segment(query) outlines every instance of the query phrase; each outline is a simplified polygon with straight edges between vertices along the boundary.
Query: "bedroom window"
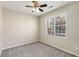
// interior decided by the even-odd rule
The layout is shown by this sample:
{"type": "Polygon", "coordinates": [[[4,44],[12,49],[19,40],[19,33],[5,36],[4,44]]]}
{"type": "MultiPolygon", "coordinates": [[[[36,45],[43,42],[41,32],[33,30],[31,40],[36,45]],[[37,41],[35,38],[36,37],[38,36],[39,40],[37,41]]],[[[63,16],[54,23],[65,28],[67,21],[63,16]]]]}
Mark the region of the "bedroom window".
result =
{"type": "Polygon", "coordinates": [[[58,17],[60,16],[56,17],[55,22],[55,32],[56,36],[64,36],[65,38],[66,28],[66,20],[65,22],[64,17],[58,17]]]}
{"type": "Polygon", "coordinates": [[[52,17],[50,20],[50,17],[47,21],[47,27],[49,36],[50,35],[54,35],[54,19],[52,17]]]}
{"type": "Polygon", "coordinates": [[[59,36],[66,37],[67,27],[67,22],[66,24],[67,20],[66,22],[67,18],[67,17],[66,13],[61,13],[63,14],[59,14],[52,17],[49,17],[47,20],[47,29],[48,35],[52,35],[59,36]]]}

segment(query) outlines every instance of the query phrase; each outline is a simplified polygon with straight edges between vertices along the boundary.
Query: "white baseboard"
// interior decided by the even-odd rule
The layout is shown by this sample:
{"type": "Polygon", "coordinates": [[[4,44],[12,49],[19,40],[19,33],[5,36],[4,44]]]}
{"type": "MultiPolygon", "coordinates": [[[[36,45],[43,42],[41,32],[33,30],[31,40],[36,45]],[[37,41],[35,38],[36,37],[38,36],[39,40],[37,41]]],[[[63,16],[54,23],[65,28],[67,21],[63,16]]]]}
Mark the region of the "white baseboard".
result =
{"type": "Polygon", "coordinates": [[[42,41],[39,41],[45,43],[46,44],[56,48],[66,52],[74,55],[78,57],[79,57],[79,55],[74,53],[74,52],[69,51],[67,50],[54,45],[52,45],[46,42],[42,41]]]}
{"type": "Polygon", "coordinates": [[[14,46],[6,47],[1,49],[3,50],[15,47],[23,45],[28,44],[39,41],[37,39],[36,41],[26,42],[28,43],[21,44],[14,46]]]}

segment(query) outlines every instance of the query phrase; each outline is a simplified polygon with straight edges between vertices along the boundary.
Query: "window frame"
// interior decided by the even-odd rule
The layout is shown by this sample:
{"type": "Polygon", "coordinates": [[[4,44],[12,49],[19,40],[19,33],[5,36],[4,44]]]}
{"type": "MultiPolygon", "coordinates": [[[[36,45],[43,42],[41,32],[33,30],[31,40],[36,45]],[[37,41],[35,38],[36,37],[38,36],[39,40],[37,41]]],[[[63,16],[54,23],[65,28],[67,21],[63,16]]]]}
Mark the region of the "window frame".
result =
{"type": "Polygon", "coordinates": [[[55,16],[51,16],[46,18],[47,20],[47,33],[49,36],[48,31],[48,20],[53,18],[54,23],[53,27],[54,25],[54,35],[50,35],[53,36],[57,36],[67,38],[67,13],[65,11],[64,13],[56,14],[55,16]],[[65,36],[63,36],[63,33],[62,31],[63,31],[63,29],[61,30],[57,30],[60,31],[62,32],[62,33],[62,34],[61,36],[59,32],[59,35],[56,35],[56,30],[57,32],[56,28],[57,24],[56,26],[56,20],[57,22],[56,17],[59,16],[61,17],[64,16],[64,18],[65,24],[63,25],[57,25],[60,26],[62,29],[63,27],[64,25],[65,29],[65,36]]]}

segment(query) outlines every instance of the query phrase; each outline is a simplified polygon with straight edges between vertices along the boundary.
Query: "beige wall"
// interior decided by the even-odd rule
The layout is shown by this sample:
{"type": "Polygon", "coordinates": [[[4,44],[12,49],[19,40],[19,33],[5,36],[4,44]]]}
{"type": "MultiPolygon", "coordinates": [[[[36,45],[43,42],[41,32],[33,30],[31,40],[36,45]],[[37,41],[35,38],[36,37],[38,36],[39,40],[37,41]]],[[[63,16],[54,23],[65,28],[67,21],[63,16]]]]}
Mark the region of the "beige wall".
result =
{"type": "Polygon", "coordinates": [[[0,4],[0,53],[1,55],[2,45],[2,8],[0,4]]]}
{"type": "Polygon", "coordinates": [[[39,22],[38,18],[32,15],[20,13],[15,11],[4,8],[3,11],[3,49],[12,47],[25,44],[37,41],[39,40],[39,22]]]}
{"type": "Polygon", "coordinates": [[[51,12],[41,16],[40,25],[40,35],[41,41],[48,44],[52,46],[54,46],[63,50],[71,53],[79,56],[79,30],[78,32],[79,28],[79,25],[78,27],[79,23],[79,2],[75,2],[77,3],[74,3],[71,5],[66,6],[59,9],[55,10],[51,12]],[[63,12],[67,12],[67,19],[68,17],[67,22],[67,38],[60,37],[56,36],[49,36],[45,33],[47,28],[46,27],[47,23],[46,25],[46,19],[44,18],[51,16],[61,13],[63,12]]]}

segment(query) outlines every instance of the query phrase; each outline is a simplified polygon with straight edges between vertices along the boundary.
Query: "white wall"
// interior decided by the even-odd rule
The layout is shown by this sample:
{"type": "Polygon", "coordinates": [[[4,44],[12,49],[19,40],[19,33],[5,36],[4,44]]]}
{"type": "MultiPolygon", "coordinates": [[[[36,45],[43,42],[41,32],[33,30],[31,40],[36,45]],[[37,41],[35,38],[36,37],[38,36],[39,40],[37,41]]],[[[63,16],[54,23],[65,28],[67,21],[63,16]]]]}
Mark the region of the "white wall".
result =
{"type": "Polygon", "coordinates": [[[1,55],[2,45],[2,8],[0,4],[0,53],[1,55]]]}
{"type": "Polygon", "coordinates": [[[41,16],[40,25],[40,35],[41,41],[48,44],[52,46],[54,46],[61,49],[71,53],[79,56],[79,25],[78,27],[79,23],[79,2],[77,2],[71,5],[66,6],[51,12],[41,16]],[[56,36],[51,36],[51,37],[46,34],[45,33],[47,28],[46,27],[47,23],[46,25],[46,21],[45,18],[51,16],[61,13],[63,12],[67,12],[67,18],[68,16],[67,23],[68,23],[67,26],[68,26],[67,29],[68,30],[67,33],[67,38],[64,38],[56,36]]]}
{"type": "Polygon", "coordinates": [[[4,8],[3,11],[3,49],[12,47],[21,45],[33,42],[38,41],[39,37],[39,20],[37,19],[38,18],[32,15],[20,13],[16,11],[11,10],[4,8]]]}

